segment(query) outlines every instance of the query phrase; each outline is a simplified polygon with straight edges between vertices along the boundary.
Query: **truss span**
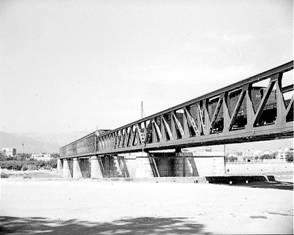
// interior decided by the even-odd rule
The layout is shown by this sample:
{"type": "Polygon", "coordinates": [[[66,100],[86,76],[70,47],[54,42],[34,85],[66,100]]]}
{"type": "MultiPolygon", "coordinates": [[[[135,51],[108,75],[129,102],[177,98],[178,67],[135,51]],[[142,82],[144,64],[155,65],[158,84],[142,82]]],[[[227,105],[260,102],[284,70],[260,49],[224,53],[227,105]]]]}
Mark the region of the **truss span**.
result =
{"type": "Polygon", "coordinates": [[[223,144],[272,139],[293,137],[293,61],[282,65],[210,93],[152,115],[110,131],[94,132],[65,146],[60,149],[61,157],[68,157],[111,154],[140,151],[145,151],[161,149],[191,147],[195,146],[223,144]]]}

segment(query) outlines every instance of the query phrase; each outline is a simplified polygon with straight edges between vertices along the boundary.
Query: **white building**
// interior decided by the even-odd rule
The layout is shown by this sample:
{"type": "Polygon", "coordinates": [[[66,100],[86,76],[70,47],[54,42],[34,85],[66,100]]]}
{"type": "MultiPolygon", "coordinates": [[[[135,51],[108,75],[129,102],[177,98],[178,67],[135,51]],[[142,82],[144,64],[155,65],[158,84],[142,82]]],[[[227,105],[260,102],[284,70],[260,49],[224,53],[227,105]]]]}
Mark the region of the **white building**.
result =
{"type": "Polygon", "coordinates": [[[31,153],[31,158],[35,160],[39,160],[48,161],[52,159],[51,154],[47,153],[33,153],[32,155],[31,153]]]}
{"type": "Polygon", "coordinates": [[[16,156],[16,148],[12,148],[6,147],[7,148],[2,148],[1,151],[2,154],[8,157],[11,157],[16,156]]]}
{"type": "Polygon", "coordinates": [[[286,161],[286,158],[287,154],[292,153],[294,152],[294,149],[292,148],[284,148],[286,149],[281,149],[279,150],[277,155],[277,159],[281,161],[286,161]]]}

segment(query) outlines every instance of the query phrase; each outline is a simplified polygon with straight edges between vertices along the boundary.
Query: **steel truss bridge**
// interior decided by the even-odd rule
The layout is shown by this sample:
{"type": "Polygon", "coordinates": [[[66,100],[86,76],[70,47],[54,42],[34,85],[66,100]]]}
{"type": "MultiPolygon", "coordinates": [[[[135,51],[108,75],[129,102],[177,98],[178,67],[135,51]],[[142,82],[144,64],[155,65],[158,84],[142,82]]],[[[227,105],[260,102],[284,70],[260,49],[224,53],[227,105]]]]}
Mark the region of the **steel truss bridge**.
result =
{"type": "Polygon", "coordinates": [[[140,151],[146,151],[166,149],[202,146],[235,143],[293,137],[293,60],[282,65],[256,75],[205,95],[199,97],[123,126],[110,131],[96,131],[61,148],[60,149],[61,158],[79,157],[97,155],[107,155],[140,151]],[[287,77],[292,79],[289,85],[285,83],[287,77]]]}

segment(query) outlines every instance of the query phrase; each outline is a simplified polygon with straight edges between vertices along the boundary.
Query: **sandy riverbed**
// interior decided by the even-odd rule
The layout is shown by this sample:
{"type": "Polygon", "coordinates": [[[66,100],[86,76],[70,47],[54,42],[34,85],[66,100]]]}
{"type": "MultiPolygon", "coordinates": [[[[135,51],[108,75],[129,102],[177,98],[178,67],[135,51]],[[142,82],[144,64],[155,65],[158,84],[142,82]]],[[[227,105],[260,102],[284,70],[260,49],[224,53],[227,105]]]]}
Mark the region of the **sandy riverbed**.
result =
{"type": "Polygon", "coordinates": [[[259,188],[205,184],[159,183],[161,184],[142,182],[101,182],[90,180],[21,180],[1,179],[0,219],[1,226],[0,233],[21,234],[31,234],[46,231],[50,234],[182,234],[213,233],[217,234],[256,233],[293,233],[293,212],[292,191],[267,188],[259,188]]]}

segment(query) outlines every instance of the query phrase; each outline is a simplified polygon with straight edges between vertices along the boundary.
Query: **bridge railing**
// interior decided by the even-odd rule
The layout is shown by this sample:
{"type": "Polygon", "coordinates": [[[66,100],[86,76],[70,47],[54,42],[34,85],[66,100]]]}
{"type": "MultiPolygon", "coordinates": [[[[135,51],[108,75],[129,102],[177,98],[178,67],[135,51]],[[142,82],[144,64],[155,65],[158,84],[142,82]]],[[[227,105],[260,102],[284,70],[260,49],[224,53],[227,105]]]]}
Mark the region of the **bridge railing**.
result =
{"type": "Polygon", "coordinates": [[[285,78],[293,75],[293,61],[285,64],[218,90],[144,118],[103,134],[95,137],[95,141],[90,137],[89,147],[85,147],[82,153],[75,149],[75,142],[60,151],[63,153],[66,152],[66,155],[75,155],[91,153],[102,154],[120,153],[144,150],[146,151],[159,149],[188,147],[206,145],[220,144],[269,139],[289,137],[293,137],[293,78],[289,84],[285,84],[285,78]]]}

